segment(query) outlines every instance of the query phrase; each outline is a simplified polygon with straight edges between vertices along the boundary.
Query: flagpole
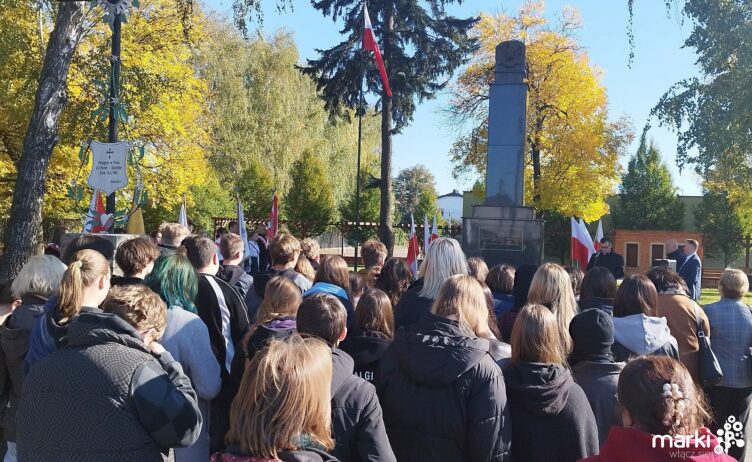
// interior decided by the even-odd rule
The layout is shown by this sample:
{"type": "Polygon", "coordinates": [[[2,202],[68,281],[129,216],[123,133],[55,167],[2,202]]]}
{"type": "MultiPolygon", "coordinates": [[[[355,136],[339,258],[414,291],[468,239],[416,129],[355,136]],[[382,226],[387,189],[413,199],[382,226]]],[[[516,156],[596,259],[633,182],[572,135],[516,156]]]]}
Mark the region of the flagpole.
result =
{"type": "MultiPolygon", "coordinates": [[[[361,46],[361,67],[359,87],[358,124],[358,139],[357,156],[356,179],[356,194],[355,217],[356,238],[354,252],[354,270],[358,272],[358,250],[360,234],[360,182],[361,160],[362,138],[362,121],[364,106],[364,98],[363,85],[365,73],[365,63],[363,50],[361,46]]],[[[364,22],[363,20],[365,34],[365,0],[364,1],[364,22]]]]}

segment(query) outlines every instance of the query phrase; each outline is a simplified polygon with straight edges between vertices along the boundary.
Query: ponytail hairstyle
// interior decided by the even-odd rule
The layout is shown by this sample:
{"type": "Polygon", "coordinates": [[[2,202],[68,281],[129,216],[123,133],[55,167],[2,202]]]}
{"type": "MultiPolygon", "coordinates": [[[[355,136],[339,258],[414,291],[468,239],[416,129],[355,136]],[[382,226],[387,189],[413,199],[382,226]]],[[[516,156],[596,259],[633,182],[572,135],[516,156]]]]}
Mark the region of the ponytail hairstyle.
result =
{"type": "Polygon", "coordinates": [[[620,374],[618,385],[618,401],[620,406],[628,412],[638,429],[656,435],[690,435],[710,420],[710,416],[704,394],[694,383],[686,367],[675,359],[665,356],[643,356],[628,362],[620,374]]]}
{"type": "Polygon", "coordinates": [[[71,319],[80,312],[84,289],[96,283],[103,277],[109,279],[110,273],[108,260],[100,253],[94,250],[85,249],[79,251],[74,254],[67,269],[63,275],[59,288],[58,307],[59,321],[65,322],[71,319]]]}

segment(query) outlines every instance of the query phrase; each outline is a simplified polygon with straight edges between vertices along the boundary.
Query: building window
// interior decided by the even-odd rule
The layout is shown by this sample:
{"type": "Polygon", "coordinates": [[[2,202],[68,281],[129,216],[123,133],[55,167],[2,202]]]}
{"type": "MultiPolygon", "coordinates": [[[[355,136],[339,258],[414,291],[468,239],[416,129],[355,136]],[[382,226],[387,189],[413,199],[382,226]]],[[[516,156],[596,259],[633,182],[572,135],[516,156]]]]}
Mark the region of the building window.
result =
{"type": "Polygon", "coordinates": [[[628,267],[637,268],[639,265],[639,244],[635,243],[627,243],[626,246],[625,256],[626,260],[626,266],[628,267]]]}
{"type": "Polygon", "coordinates": [[[651,265],[654,260],[658,260],[663,259],[665,258],[664,251],[664,244],[651,244],[651,265]]]}

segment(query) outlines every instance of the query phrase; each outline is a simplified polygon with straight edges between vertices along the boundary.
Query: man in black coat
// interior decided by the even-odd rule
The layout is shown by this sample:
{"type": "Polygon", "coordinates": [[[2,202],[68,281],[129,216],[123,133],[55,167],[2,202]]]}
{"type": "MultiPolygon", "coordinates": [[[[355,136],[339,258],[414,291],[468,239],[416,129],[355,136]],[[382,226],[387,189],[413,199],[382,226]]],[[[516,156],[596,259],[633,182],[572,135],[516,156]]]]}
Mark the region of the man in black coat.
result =
{"type": "Polygon", "coordinates": [[[382,415],[382,410],[373,385],[354,374],[354,361],[347,353],[336,348],[347,335],[346,323],[347,317],[346,310],[337,297],[328,294],[318,293],[305,298],[300,307],[297,316],[297,328],[300,335],[317,337],[328,343],[332,348],[333,372],[331,389],[332,425],[332,436],[337,444],[331,453],[341,461],[396,461],[387,436],[382,415]]]}
{"type": "Polygon", "coordinates": [[[236,289],[223,280],[215,276],[220,268],[214,241],[206,237],[190,236],[183,241],[189,260],[198,274],[198,294],[195,302],[199,316],[208,329],[211,346],[221,369],[222,387],[218,396],[212,400],[209,427],[211,440],[210,447],[212,452],[224,449],[224,437],[229,428],[229,408],[234,397],[231,381],[231,371],[235,350],[250,327],[246,305],[236,289]]]}
{"type": "Polygon", "coordinates": [[[605,267],[612,273],[615,279],[620,279],[624,277],[624,258],[613,251],[613,243],[609,238],[605,237],[600,240],[601,249],[590,258],[587,267],[587,271],[595,267],[605,267]]]}

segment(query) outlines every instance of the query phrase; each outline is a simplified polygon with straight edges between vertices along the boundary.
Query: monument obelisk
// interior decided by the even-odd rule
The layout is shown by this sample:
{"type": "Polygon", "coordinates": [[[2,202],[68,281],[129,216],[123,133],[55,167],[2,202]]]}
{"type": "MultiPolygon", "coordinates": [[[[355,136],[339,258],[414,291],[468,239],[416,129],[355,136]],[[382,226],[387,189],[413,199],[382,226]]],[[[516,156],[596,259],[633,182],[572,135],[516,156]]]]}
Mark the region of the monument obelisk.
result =
{"type": "Polygon", "coordinates": [[[468,257],[477,256],[484,258],[489,266],[501,263],[519,265],[525,263],[540,264],[543,253],[543,220],[535,219],[533,208],[524,207],[524,178],[526,147],[526,112],[528,87],[525,78],[525,44],[519,41],[505,41],[496,47],[495,82],[490,86],[486,186],[484,205],[473,206],[473,217],[463,217],[463,248],[468,257]]]}

